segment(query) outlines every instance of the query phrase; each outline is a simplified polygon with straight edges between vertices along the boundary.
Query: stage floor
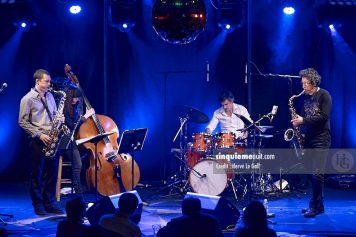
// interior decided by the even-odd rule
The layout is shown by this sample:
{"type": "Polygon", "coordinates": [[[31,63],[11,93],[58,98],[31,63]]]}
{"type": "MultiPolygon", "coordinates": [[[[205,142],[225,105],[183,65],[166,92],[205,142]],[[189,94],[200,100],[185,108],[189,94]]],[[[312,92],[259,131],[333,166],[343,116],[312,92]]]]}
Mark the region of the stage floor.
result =
{"type": "MultiPolygon", "coordinates": [[[[325,190],[325,213],[314,218],[304,218],[300,210],[308,205],[310,190],[306,190],[306,194],[297,195],[294,193],[280,193],[278,196],[274,195],[268,198],[269,208],[269,212],[275,214],[275,217],[269,219],[274,223],[269,226],[277,231],[278,236],[356,236],[356,189],[344,189],[328,187],[325,190]]],[[[13,214],[13,218],[1,216],[7,223],[7,227],[0,223],[0,227],[6,228],[9,236],[55,236],[57,223],[64,218],[64,215],[49,215],[41,217],[35,215],[31,203],[28,191],[29,187],[28,183],[1,183],[0,196],[0,213],[5,214],[13,214]]],[[[179,216],[181,212],[180,207],[181,201],[184,195],[168,188],[162,189],[163,185],[158,182],[152,182],[146,187],[139,187],[136,189],[142,199],[145,203],[139,225],[144,236],[153,236],[152,224],[159,224],[163,226],[172,218],[179,216]]],[[[240,195],[235,199],[232,191],[226,190],[222,196],[232,202],[241,212],[247,201],[240,195]]],[[[64,210],[65,202],[71,195],[61,197],[60,205],[64,210]]],[[[86,201],[95,201],[95,196],[92,194],[85,194],[86,201]]],[[[233,231],[224,231],[225,236],[233,236],[233,231]]],[[[253,198],[262,200],[263,196],[253,196],[253,198]]]]}

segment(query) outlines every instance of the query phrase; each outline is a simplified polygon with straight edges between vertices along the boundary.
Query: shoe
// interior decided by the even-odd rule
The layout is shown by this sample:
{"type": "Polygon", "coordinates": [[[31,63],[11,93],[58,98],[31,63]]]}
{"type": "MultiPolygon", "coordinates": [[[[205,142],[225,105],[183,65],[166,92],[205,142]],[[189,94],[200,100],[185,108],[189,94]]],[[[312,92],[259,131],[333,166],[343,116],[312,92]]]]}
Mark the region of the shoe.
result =
{"type": "Polygon", "coordinates": [[[323,213],[324,211],[323,209],[319,208],[309,208],[309,210],[308,208],[304,214],[304,217],[308,218],[312,218],[319,214],[323,213]]]}
{"type": "MultiPolygon", "coordinates": [[[[324,206],[320,206],[322,207],[316,208],[313,209],[317,209],[319,213],[324,213],[325,211],[324,206]]],[[[302,210],[302,214],[306,213],[310,208],[303,208],[302,210]]]]}
{"type": "Polygon", "coordinates": [[[35,208],[34,206],[34,210],[36,214],[37,215],[41,215],[39,216],[46,215],[47,214],[45,210],[42,206],[36,206],[35,208]]]}
{"type": "Polygon", "coordinates": [[[46,212],[51,213],[62,214],[65,212],[57,206],[55,205],[53,205],[45,208],[46,212]]]}

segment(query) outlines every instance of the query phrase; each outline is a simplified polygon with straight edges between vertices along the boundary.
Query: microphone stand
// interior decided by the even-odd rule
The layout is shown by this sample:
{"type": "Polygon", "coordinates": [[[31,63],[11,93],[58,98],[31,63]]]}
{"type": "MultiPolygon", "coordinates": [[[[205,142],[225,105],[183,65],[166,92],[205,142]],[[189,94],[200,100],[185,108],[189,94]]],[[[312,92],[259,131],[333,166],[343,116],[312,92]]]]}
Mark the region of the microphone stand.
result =
{"type": "Polygon", "coordinates": [[[300,76],[284,74],[274,74],[270,73],[266,74],[262,73],[257,73],[259,74],[250,74],[256,76],[269,77],[286,78],[289,80],[289,86],[290,84],[289,91],[289,97],[293,96],[292,95],[293,87],[292,82],[292,78],[297,79],[301,79],[301,77],[300,76]]]}

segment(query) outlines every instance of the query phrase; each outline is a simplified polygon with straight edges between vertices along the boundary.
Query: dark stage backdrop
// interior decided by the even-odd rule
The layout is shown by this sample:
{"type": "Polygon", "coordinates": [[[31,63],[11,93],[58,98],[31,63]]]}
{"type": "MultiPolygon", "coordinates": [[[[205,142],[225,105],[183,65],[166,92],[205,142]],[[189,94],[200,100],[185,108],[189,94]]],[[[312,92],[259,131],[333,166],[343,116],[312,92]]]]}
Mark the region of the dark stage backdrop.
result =
{"type": "MultiPolygon", "coordinates": [[[[235,95],[237,102],[247,106],[248,101],[247,86],[244,82],[244,69],[247,58],[247,29],[245,24],[231,33],[222,32],[217,23],[217,12],[207,0],[208,21],[205,29],[194,42],[184,45],[173,45],[162,41],[152,28],[151,21],[153,1],[138,1],[138,18],[135,27],[129,32],[123,33],[114,28],[108,28],[106,72],[108,81],[104,82],[104,42],[103,3],[96,1],[86,1],[82,6],[83,10],[80,15],[69,15],[65,5],[58,2],[38,1],[31,3],[30,7],[36,14],[37,26],[26,32],[19,32],[11,23],[19,10],[0,4],[0,67],[1,83],[6,81],[9,86],[0,96],[0,152],[1,156],[0,175],[2,179],[26,180],[29,174],[30,160],[28,156],[27,137],[17,124],[20,98],[35,84],[32,77],[34,71],[39,68],[44,68],[50,71],[52,77],[64,77],[63,67],[65,63],[70,64],[97,113],[110,116],[116,123],[121,133],[127,129],[148,127],[148,134],[143,151],[135,153],[135,158],[141,170],[142,179],[164,179],[176,171],[178,162],[170,153],[171,148],[178,147],[178,142],[172,143],[173,138],[179,127],[180,105],[187,105],[199,109],[211,118],[213,111],[219,107],[218,96],[223,89],[230,89],[235,95]],[[210,76],[208,81],[206,75],[206,62],[210,65],[210,76]]],[[[322,87],[328,89],[333,97],[332,125],[333,139],[333,147],[354,147],[356,143],[355,132],[354,80],[355,76],[355,34],[351,31],[355,18],[349,18],[334,37],[326,27],[319,28],[316,20],[314,4],[308,1],[300,6],[293,18],[286,19],[282,13],[279,1],[261,1],[253,4],[252,15],[252,60],[263,73],[273,73],[297,75],[299,70],[308,67],[315,67],[323,77],[322,87]]],[[[301,92],[300,81],[269,77],[258,77],[256,68],[252,67],[252,99],[251,116],[256,120],[259,116],[270,112],[272,105],[279,105],[279,113],[273,124],[276,128],[272,131],[281,134],[289,125],[289,116],[287,102],[290,95],[301,92]]],[[[188,140],[194,132],[202,132],[207,124],[188,123],[188,140]]],[[[279,139],[273,142],[279,146],[288,146],[280,136],[274,136],[279,139]]]]}

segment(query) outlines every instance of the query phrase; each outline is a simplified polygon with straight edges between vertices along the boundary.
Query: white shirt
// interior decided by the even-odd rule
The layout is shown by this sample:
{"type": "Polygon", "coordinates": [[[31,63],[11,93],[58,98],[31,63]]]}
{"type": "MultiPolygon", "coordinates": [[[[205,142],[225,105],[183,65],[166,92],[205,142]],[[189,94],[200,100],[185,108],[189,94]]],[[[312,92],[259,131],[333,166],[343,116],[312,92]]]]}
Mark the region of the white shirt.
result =
{"type": "Polygon", "coordinates": [[[244,116],[246,118],[252,122],[250,115],[245,107],[241,105],[233,103],[233,114],[230,116],[226,113],[223,107],[221,107],[215,111],[212,119],[207,127],[212,132],[214,131],[218,124],[220,124],[221,133],[222,132],[231,132],[235,133],[237,139],[238,138],[239,139],[244,138],[244,133],[240,132],[242,131],[236,131],[239,129],[243,129],[245,124],[244,123],[236,114],[244,116]]]}

